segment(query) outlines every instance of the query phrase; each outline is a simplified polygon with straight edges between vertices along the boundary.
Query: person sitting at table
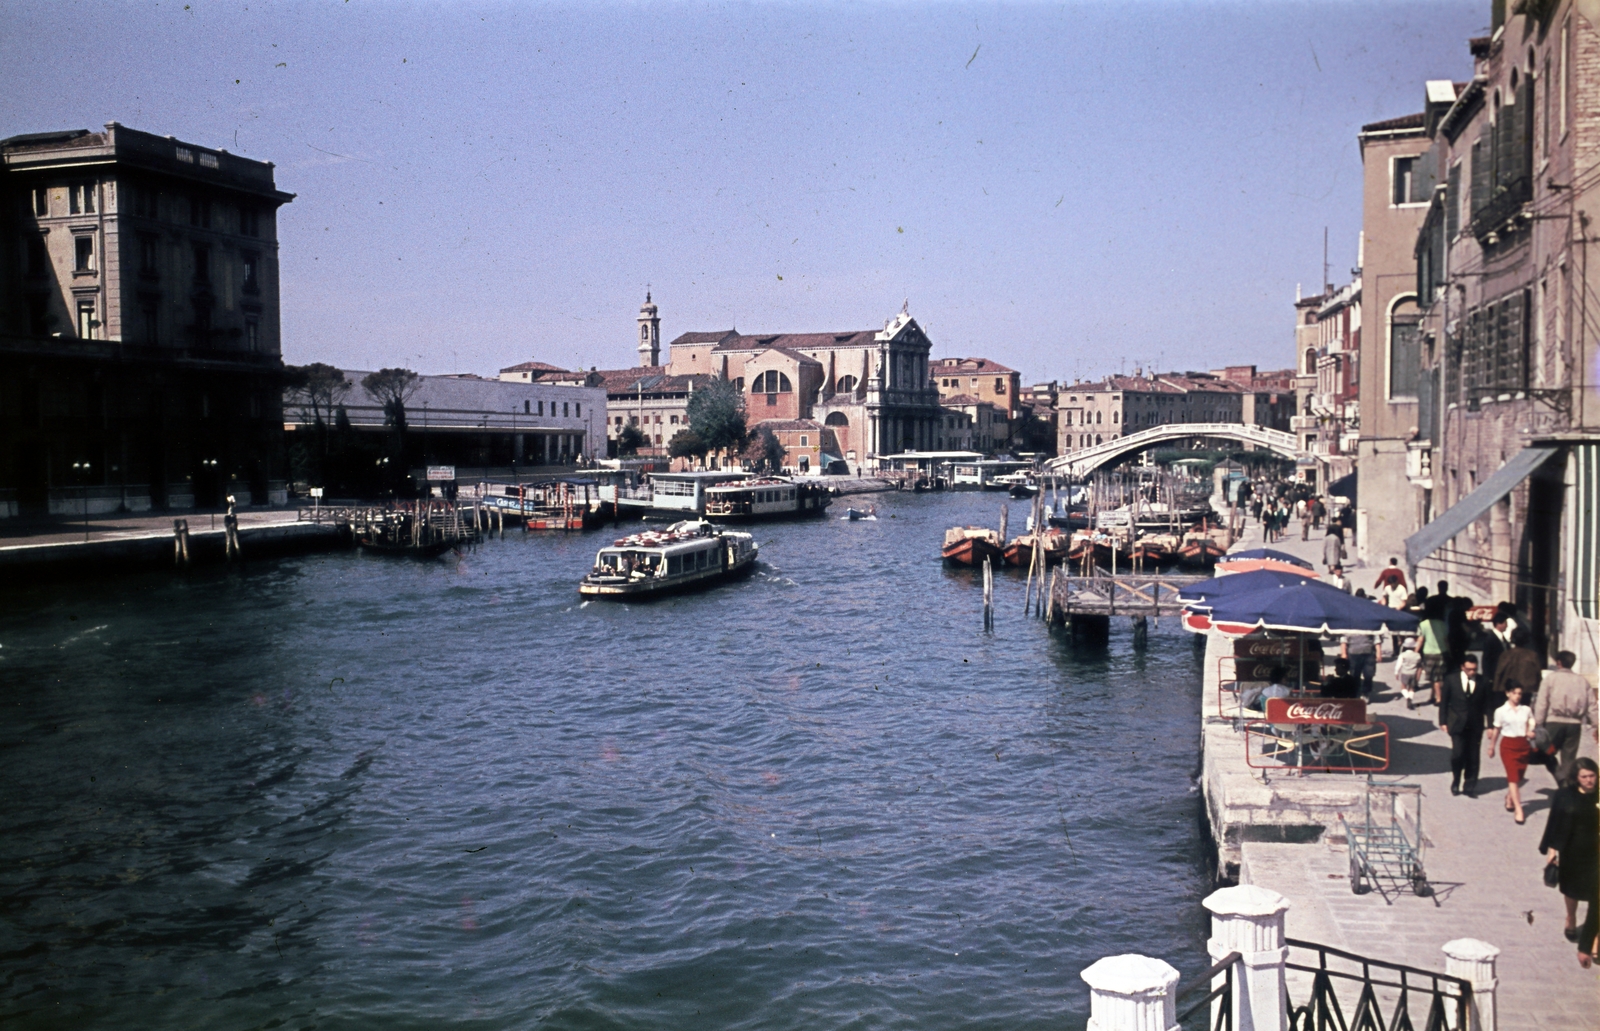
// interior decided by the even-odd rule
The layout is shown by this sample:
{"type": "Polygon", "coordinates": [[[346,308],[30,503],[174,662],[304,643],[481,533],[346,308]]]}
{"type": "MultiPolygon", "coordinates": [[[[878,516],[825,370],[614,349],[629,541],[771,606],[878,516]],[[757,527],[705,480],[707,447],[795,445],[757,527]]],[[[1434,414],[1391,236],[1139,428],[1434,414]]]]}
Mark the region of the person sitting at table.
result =
{"type": "Polygon", "coordinates": [[[1324,681],[1320,690],[1320,696],[1324,698],[1356,698],[1360,696],[1360,679],[1351,672],[1350,662],[1345,658],[1336,658],[1334,664],[1334,675],[1324,681]]]}
{"type": "Polygon", "coordinates": [[[1288,671],[1282,666],[1274,666],[1269,675],[1269,681],[1265,687],[1247,689],[1241,697],[1242,708],[1264,713],[1266,706],[1266,700],[1270,698],[1285,698],[1289,696],[1289,690],[1283,682],[1288,671]]]}

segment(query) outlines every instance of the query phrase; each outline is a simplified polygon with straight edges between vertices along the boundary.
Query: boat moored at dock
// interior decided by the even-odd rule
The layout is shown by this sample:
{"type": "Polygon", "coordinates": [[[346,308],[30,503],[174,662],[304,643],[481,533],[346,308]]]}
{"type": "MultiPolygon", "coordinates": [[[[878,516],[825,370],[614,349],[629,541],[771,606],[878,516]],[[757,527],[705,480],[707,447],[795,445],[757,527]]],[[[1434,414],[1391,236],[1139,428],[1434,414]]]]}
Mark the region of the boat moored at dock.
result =
{"type": "Polygon", "coordinates": [[[598,552],[593,569],[579,583],[579,594],[589,597],[614,598],[650,597],[702,588],[749,572],[755,565],[759,548],[751,534],[728,530],[705,521],[681,521],[661,531],[648,531],[619,539],[598,552]]]}
{"type": "Polygon", "coordinates": [[[965,526],[952,528],[946,532],[941,551],[944,561],[948,563],[979,567],[987,557],[995,567],[1003,562],[1003,540],[997,531],[981,527],[965,526]]]}
{"type": "Polygon", "coordinates": [[[573,479],[516,484],[485,482],[478,486],[478,500],[482,506],[496,510],[515,519],[521,519],[526,530],[582,530],[602,525],[604,514],[599,486],[595,480],[573,479]]]}
{"type": "Polygon", "coordinates": [[[779,478],[761,478],[712,486],[705,489],[705,515],[711,519],[737,521],[817,516],[823,515],[832,501],[828,489],[820,485],[779,478]]]}

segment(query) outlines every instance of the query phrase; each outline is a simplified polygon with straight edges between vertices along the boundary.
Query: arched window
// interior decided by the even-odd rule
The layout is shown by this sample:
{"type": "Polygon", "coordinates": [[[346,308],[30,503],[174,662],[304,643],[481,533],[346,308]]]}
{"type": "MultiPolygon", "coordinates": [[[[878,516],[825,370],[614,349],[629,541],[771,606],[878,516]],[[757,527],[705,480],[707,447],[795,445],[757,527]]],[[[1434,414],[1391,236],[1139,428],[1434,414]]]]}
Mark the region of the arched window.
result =
{"type": "Polygon", "coordinates": [[[648,326],[641,326],[640,329],[642,341],[648,341],[649,335],[649,330],[648,326]]]}
{"type": "Polygon", "coordinates": [[[1406,294],[1396,298],[1390,306],[1388,333],[1388,398],[1416,398],[1421,375],[1420,330],[1420,313],[1413,295],[1406,294]]]}
{"type": "Polygon", "coordinates": [[[835,412],[828,415],[825,421],[825,426],[836,427],[848,427],[849,423],[845,414],[841,412],[835,412]]]}
{"type": "Polygon", "coordinates": [[[856,388],[857,382],[857,378],[851,375],[846,375],[838,378],[836,386],[836,392],[841,393],[852,393],[856,388]]]}
{"type": "Polygon", "coordinates": [[[783,393],[792,392],[792,386],[790,380],[783,374],[775,370],[770,370],[755,377],[751,393],[783,393]]]}
{"type": "Polygon", "coordinates": [[[1305,355],[1305,365],[1303,370],[1305,374],[1313,374],[1316,370],[1316,351],[1312,348],[1308,348],[1305,355]]]}
{"type": "Polygon", "coordinates": [[[1095,420],[1096,424],[1101,424],[1103,420],[1103,413],[1098,411],[1095,414],[1095,420]]]}
{"type": "Polygon", "coordinates": [[[1103,437],[1097,434],[1095,438],[1095,442],[1097,445],[1103,443],[1103,437]]]}

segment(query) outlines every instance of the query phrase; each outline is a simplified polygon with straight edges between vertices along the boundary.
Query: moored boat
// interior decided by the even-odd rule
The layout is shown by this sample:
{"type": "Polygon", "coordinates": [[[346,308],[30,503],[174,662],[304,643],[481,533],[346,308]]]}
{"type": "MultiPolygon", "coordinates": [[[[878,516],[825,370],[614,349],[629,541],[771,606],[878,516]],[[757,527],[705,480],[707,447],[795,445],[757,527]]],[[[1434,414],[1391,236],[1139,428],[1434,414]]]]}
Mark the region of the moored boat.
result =
{"type": "Polygon", "coordinates": [[[1204,524],[1185,533],[1177,552],[1178,559],[1184,565],[1194,567],[1206,567],[1214,565],[1226,552],[1226,544],[1220,538],[1225,537],[1226,531],[1221,529],[1209,528],[1204,524]]]}
{"type": "Polygon", "coordinates": [[[1003,543],[998,532],[988,528],[966,526],[952,528],[946,532],[941,552],[945,562],[969,566],[981,566],[985,558],[989,559],[992,565],[998,566],[1003,560],[1003,543]]]}
{"type": "MultiPolygon", "coordinates": [[[[1057,564],[1066,560],[1070,548],[1071,534],[1052,528],[1044,531],[1038,537],[1045,566],[1057,564]]],[[[1015,537],[1005,548],[1004,557],[1007,564],[1025,569],[1029,568],[1033,562],[1034,535],[1029,534],[1015,537]]]]}
{"type": "Polygon", "coordinates": [[[825,486],[779,478],[763,478],[705,487],[705,514],[708,519],[747,521],[815,516],[821,516],[831,503],[831,495],[825,486]]]}
{"type": "Polygon", "coordinates": [[[599,550],[592,570],[579,583],[579,594],[590,597],[615,598],[649,597],[702,588],[750,572],[756,562],[758,547],[751,534],[728,530],[705,521],[683,521],[667,527],[664,531],[648,531],[618,539],[610,546],[599,550]]]}

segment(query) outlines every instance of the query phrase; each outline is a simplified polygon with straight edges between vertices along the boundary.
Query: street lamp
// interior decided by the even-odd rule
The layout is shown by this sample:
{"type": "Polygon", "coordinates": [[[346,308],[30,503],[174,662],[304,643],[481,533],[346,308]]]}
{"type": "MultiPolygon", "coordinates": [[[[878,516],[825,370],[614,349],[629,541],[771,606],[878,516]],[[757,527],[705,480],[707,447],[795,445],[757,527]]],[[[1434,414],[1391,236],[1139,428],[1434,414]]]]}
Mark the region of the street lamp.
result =
{"type": "Polygon", "coordinates": [[[85,543],[89,542],[89,531],[87,503],[88,480],[93,467],[89,461],[79,461],[72,464],[72,468],[78,476],[82,493],[82,500],[84,523],[85,543]]]}
{"type": "MultiPolygon", "coordinates": [[[[214,479],[219,460],[213,459],[203,459],[200,463],[201,467],[209,472],[214,479]]],[[[211,528],[215,530],[215,512],[214,505],[210,516],[211,528]]]]}

